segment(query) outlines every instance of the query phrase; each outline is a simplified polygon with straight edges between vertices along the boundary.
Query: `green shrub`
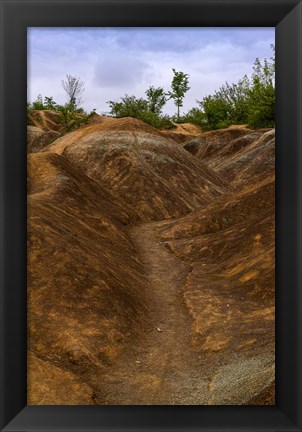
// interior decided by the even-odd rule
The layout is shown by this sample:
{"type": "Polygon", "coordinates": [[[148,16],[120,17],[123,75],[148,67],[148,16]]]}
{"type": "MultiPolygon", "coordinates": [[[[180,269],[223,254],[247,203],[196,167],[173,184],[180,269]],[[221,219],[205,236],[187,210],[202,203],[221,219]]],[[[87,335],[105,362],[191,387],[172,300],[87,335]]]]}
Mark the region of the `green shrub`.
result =
{"type": "Polygon", "coordinates": [[[58,111],[60,115],[59,116],[60,122],[63,124],[64,128],[69,128],[74,120],[76,119],[76,115],[75,115],[74,111],[70,110],[70,108],[68,105],[68,104],[63,106],[61,105],[57,107],[57,111],[58,111]]]}
{"type": "Polygon", "coordinates": [[[251,128],[256,128],[275,127],[275,89],[274,85],[275,67],[274,58],[272,58],[273,62],[269,63],[265,58],[263,65],[257,58],[254,65],[254,73],[252,79],[252,85],[249,92],[248,105],[248,123],[251,128]]]}
{"type": "Polygon", "coordinates": [[[227,101],[223,99],[216,93],[212,96],[207,96],[200,102],[200,106],[202,107],[206,122],[206,129],[218,129],[222,127],[221,125],[228,125],[231,123],[230,106],[227,101]]]}
{"type": "Polygon", "coordinates": [[[87,124],[90,119],[95,115],[96,115],[95,111],[93,111],[88,114],[81,114],[81,117],[77,116],[71,122],[67,128],[66,131],[67,132],[74,130],[78,128],[82,125],[85,124],[87,124]]]}
{"type": "Polygon", "coordinates": [[[58,105],[57,104],[53,99],[52,97],[46,97],[45,95],[44,100],[44,109],[52,110],[56,110],[58,105]]]}
{"type": "Polygon", "coordinates": [[[185,114],[178,119],[176,118],[178,117],[173,117],[173,121],[177,123],[191,123],[196,124],[202,127],[206,126],[206,118],[204,113],[201,109],[197,108],[193,108],[190,110],[185,114]]]}
{"type": "Polygon", "coordinates": [[[43,103],[43,100],[41,95],[39,93],[36,100],[32,102],[33,103],[29,105],[29,108],[33,110],[42,110],[46,109],[43,103]]]}
{"type": "Polygon", "coordinates": [[[88,114],[82,109],[77,109],[73,110],[73,106],[69,103],[63,106],[58,105],[56,109],[60,114],[60,121],[63,125],[66,130],[66,132],[77,129],[81,125],[86,123],[96,114],[94,110],[88,114]]]}
{"type": "Polygon", "coordinates": [[[142,98],[137,98],[134,96],[125,95],[119,102],[110,101],[108,102],[110,109],[110,114],[114,116],[119,118],[124,117],[131,117],[136,118],[142,120],[147,123],[156,128],[171,128],[174,126],[168,116],[164,116],[160,115],[156,112],[150,110],[150,103],[146,100],[142,98]]]}
{"type": "MultiPolygon", "coordinates": [[[[247,124],[253,129],[257,128],[274,127],[275,123],[275,58],[273,54],[270,60],[264,59],[262,64],[258,58],[254,62],[252,78],[245,76],[235,84],[229,84],[227,83],[212,95],[207,96],[198,102],[204,115],[206,124],[204,128],[211,129],[225,128],[232,124],[247,124]]],[[[274,52],[274,46],[271,47],[274,52]]]]}
{"type": "Polygon", "coordinates": [[[275,89],[271,86],[265,87],[261,85],[257,86],[257,90],[251,91],[249,108],[248,109],[248,123],[249,127],[253,129],[260,128],[266,128],[275,127],[275,89]]]}
{"type": "Polygon", "coordinates": [[[173,128],[174,126],[168,116],[159,116],[155,113],[150,111],[145,111],[147,112],[140,112],[137,118],[152,126],[156,128],[167,129],[173,128]]]}
{"type": "Polygon", "coordinates": [[[148,102],[142,98],[137,98],[134,96],[130,96],[126,94],[124,97],[122,97],[120,102],[109,101],[108,103],[110,108],[110,114],[118,118],[123,117],[130,117],[139,118],[139,115],[143,112],[148,112],[148,102]]]}

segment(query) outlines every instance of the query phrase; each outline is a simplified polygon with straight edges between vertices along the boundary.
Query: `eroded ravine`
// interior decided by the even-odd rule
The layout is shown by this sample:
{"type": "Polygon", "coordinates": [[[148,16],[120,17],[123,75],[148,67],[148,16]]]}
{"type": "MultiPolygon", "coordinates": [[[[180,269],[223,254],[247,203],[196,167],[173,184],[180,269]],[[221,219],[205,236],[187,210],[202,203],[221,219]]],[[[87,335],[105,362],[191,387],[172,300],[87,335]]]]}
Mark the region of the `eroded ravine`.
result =
{"type": "Polygon", "coordinates": [[[219,168],[218,173],[195,156],[195,147],[203,144],[203,136],[185,149],[164,139],[159,132],[134,119],[107,119],[62,137],[43,151],[29,154],[29,281],[28,285],[29,329],[29,404],[94,405],[113,404],[246,405],[250,403],[271,404],[274,399],[273,387],[274,371],[274,132],[270,131],[241,142],[215,139],[205,148],[212,151],[208,162],[219,168]],[[151,220],[156,222],[130,227],[151,220]]]}
{"type": "Polygon", "coordinates": [[[102,394],[103,403],[108,404],[207,404],[210,397],[207,384],[203,378],[198,366],[198,356],[191,345],[191,320],[182,301],[182,294],[189,267],[176,257],[157,236],[156,228],[161,223],[155,222],[132,228],[130,235],[140,254],[148,276],[148,284],[146,288],[146,292],[149,321],[148,328],[142,332],[142,338],[135,344],[127,349],[118,361],[102,379],[102,394]]]}

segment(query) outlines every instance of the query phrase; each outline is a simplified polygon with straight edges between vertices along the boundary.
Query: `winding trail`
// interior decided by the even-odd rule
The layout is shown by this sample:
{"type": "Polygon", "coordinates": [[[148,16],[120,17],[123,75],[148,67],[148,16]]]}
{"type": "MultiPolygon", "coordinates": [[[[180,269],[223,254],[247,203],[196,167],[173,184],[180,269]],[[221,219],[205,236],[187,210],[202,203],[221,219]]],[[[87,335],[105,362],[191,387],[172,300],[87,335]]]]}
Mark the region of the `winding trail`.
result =
{"type": "Polygon", "coordinates": [[[102,387],[106,392],[103,396],[105,404],[139,405],[188,404],[207,404],[210,397],[207,382],[202,379],[202,373],[197,354],[191,346],[191,320],[182,301],[182,292],[189,268],[168,249],[163,242],[158,239],[156,229],[160,222],[155,222],[132,228],[130,235],[140,254],[148,275],[149,284],[146,288],[146,295],[149,318],[149,328],[142,333],[142,338],[136,346],[131,346],[110,370],[109,374],[102,378],[102,387]]]}

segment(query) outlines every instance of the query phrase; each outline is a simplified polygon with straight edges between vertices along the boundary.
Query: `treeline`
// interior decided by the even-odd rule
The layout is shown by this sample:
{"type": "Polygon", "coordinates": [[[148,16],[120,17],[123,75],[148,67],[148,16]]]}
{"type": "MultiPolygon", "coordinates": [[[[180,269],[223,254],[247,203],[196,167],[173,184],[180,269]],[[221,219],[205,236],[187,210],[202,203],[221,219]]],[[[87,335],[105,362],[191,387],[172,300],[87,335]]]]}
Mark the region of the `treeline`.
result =
{"type": "Polygon", "coordinates": [[[173,70],[174,75],[171,86],[172,90],[166,93],[162,87],[157,88],[151,87],[146,91],[146,99],[133,96],[126,95],[117,102],[109,101],[110,115],[117,117],[133,117],[141,119],[157,127],[171,127],[172,122],[182,123],[189,122],[197,124],[206,130],[225,128],[233,124],[247,124],[251,129],[271,127],[275,127],[275,59],[274,48],[272,44],[273,55],[270,60],[264,59],[263,63],[257,58],[254,63],[252,76],[250,78],[246,75],[235,84],[226,83],[211,95],[206,96],[200,101],[196,101],[198,106],[191,109],[186,114],[180,115],[180,107],[182,107],[185,94],[189,89],[189,75],[173,70]],[[173,99],[177,109],[177,114],[173,117],[162,114],[162,110],[168,99],[173,99]]]}
{"type": "Polygon", "coordinates": [[[159,128],[172,128],[173,124],[172,121],[180,121],[180,108],[182,107],[185,94],[190,88],[188,84],[189,82],[189,75],[183,72],[172,69],[173,73],[173,78],[171,84],[171,89],[167,93],[163,87],[158,87],[150,86],[145,93],[147,98],[136,98],[133,94],[132,96],[126,95],[117,102],[113,101],[109,101],[110,115],[117,117],[132,117],[140,119],[153,126],[159,128]],[[167,115],[163,115],[162,110],[167,101],[172,99],[177,109],[177,113],[173,118],[167,115]]]}
{"type": "MultiPolygon", "coordinates": [[[[169,99],[173,99],[178,112],[175,120],[180,120],[180,109],[183,105],[184,94],[190,89],[188,82],[189,76],[183,72],[172,69],[174,74],[171,86],[171,90],[167,92],[161,87],[156,88],[150,85],[146,92],[146,99],[133,96],[125,95],[119,102],[110,101],[108,102],[110,110],[109,115],[119,118],[122,117],[132,117],[140,119],[148,123],[157,128],[169,128],[173,127],[172,118],[162,113],[162,108],[169,99]]],[[[62,86],[68,97],[66,104],[60,105],[55,102],[52,97],[42,97],[42,95],[38,95],[35,101],[27,104],[28,110],[52,110],[56,111],[60,114],[61,120],[66,129],[70,130],[84,122],[95,114],[95,109],[89,113],[85,112],[80,106],[84,89],[84,83],[78,78],[68,74],[62,82],[62,86]]]]}
{"type": "Polygon", "coordinates": [[[263,63],[257,58],[254,63],[252,76],[249,79],[246,75],[235,84],[225,84],[217,91],[213,95],[207,96],[198,102],[200,108],[191,110],[186,117],[188,122],[191,115],[193,119],[198,114],[201,126],[204,121],[206,127],[210,129],[217,129],[226,127],[232,124],[246,124],[252,129],[271,127],[275,127],[275,49],[272,44],[273,55],[270,60],[264,59],[263,63]]]}
{"type": "MultiPolygon", "coordinates": [[[[234,124],[245,124],[254,129],[258,128],[275,127],[275,47],[271,45],[273,53],[272,57],[261,62],[258,58],[255,60],[251,77],[246,75],[234,84],[226,83],[211,95],[207,95],[201,100],[197,101],[197,105],[181,116],[180,111],[185,95],[189,89],[189,74],[173,69],[173,76],[169,92],[162,87],[150,86],[145,93],[145,98],[137,98],[136,96],[127,94],[118,101],[107,101],[110,110],[107,114],[116,117],[132,117],[140,119],[157,128],[173,128],[173,122],[181,123],[188,122],[197,124],[206,130],[224,128],[234,124]],[[177,111],[174,116],[163,115],[163,109],[169,99],[174,101],[177,111]]],[[[66,80],[61,83],[68,97],[66,105],[59,105],[54,102],[52,97],[44,97],[40,96],[32,103],[28,105],[28,109],[40,110],[47,109],[58,111],[65,127],[71,129],[86,121],[95,114],[95,110],[89,113],[80,108],[81,99],[84,89],[84,83],[78,78],[67,75],[66,80]]]]}

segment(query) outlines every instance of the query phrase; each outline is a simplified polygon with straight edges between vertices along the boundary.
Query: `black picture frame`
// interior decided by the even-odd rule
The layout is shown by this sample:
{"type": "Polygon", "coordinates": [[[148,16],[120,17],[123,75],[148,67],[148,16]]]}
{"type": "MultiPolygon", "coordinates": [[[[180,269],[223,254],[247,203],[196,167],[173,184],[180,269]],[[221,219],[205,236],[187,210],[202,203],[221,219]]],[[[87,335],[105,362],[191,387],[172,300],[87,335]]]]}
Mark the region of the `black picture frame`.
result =
{"type": "Polygon", "coordinates": [[[0,0],[1,8],[1,241],[1,408],[1,431],[188,431],[192,430],[205,431],[301,431],[301,196],[301,101],[302,5],[300,0],[156,0],[152,1],[134,0],[63,0],[0,0]],[[49,27],[53,26],[95,26],[154,26],[177,27],[185,26],[246,27],[274,26],[276,30],[276,89],[277,95],[276,126],[276,295],[277,397],[276,406],[108,406],[26,406],[26,198],[26,99],[27,27],[49,27]]]}

